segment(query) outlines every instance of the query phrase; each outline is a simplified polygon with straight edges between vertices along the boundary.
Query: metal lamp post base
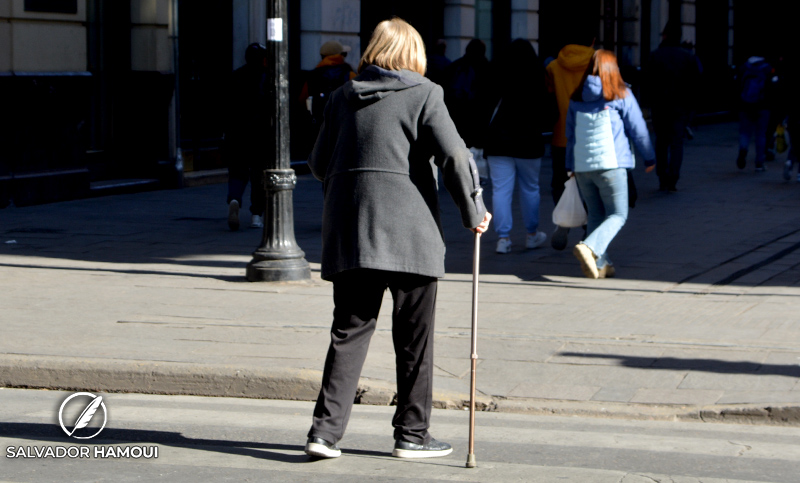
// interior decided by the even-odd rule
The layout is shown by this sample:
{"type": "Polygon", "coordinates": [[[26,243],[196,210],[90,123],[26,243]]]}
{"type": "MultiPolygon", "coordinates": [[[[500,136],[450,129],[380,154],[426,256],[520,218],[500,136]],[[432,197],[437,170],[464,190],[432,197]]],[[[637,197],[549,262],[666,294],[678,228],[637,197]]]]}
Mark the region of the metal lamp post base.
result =
{"type": "Polygon", "coordinates": [[[310,280],[310,268],[304,253],[297,245],[294,234],[292,192],[296,184],[296,175],[292,169],[267,169],[265,173],[264,183],[267,194],[265,220],[261,246],[253,254],[253,258],[247,266],[246,273],[247,280],[253,282],[274,282],[310,280]]]}
{"type": "Polygon", "coordinates": [[[253,282],[274,282],[301,281],[310,279],[310,268],[308,262],[303,258],[272,260],[258,260],[258,256],[254,253],[254,259],[247,265],[246,272],[247,280],[253,282]]]}

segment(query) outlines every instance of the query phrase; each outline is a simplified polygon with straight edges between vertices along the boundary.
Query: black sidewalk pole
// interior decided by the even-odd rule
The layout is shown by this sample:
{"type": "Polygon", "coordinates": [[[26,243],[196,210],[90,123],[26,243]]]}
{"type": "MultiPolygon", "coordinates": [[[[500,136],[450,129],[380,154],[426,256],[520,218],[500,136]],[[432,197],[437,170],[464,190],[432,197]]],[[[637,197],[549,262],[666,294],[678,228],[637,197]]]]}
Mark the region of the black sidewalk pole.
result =
{"type": "Polygon", "coordinates": [[[296,243],[294,232],[292,191],[296,184],[295,172],[290,167],[289,146],[288,41],[287,9],[286,0],[268,0],[267,5],[267,79],[265,84],[269,91],[267,98],[270,111],[270,125],[264,139],[268,167],[265,171],[266,205],[262,243],[253,254],[253,258],[247,266],[246,275],[248,281],[293,281],[310,279],[310,269],[303,252],[296,243]]]}

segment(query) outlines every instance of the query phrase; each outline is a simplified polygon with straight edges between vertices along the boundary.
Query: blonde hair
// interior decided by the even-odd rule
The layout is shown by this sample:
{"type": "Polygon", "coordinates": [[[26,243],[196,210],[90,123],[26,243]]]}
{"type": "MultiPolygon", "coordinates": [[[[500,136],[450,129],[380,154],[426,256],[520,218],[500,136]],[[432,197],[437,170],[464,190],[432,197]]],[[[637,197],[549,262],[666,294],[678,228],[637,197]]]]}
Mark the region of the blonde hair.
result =
{"type": "Polygon", "coordinates": [[[420,35],[411,25],[398,17],[380,22],[374,30],[370,41],[359,63],[358,72],[362,72],[368,65],[374,65],[389,70],[397,70],[406,69],[424,75],[427,67],[427,62],[424,44],[420,35]]]}

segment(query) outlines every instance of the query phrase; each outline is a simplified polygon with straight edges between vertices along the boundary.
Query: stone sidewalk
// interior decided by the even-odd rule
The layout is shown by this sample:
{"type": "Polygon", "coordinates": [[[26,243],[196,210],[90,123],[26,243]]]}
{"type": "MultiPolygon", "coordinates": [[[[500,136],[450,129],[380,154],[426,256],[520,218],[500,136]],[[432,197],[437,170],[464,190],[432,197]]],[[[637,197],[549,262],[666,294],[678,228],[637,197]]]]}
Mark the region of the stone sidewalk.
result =
{"type": "MultiPolygon", "coordinates": [[[[481,406],[488,410],[618,416],[627,418],[733,420],[797,424],[800,419],[800,183],[783,181],[779,162],[771,163],[767,173],[754,174],[751,160],[747,170],[736,170],[736,126],[724,124],[698,127],[695,140],[688,143],[678,194],[658,193],[656,176],[635,171],[640,200],[609,251],[619,271],[616,279],[586,280],[570,251],[556,252],[548,246],[524,252],[524,228],[515,225],[511,255],[494,254],[495,234],[482,237],[478,384],[481,406]]],[[[321,188],[310,176],[301,176],[294,194],[296,238],[313,268],[313,280],[303,284],[246,283],[243,271],[262,235],[256,230],[227,231],[224,184],[169,191],[153,191],[0,211],[0,385],[105,391],[306,399],[316,398],[333,305],[330,284],[319,279],[321,188]]],[[[440,282],[436,332],[436,405],[461,408],[468,399],[472,236],[461,226],[454,206],[443,191],[443,217],[448,244],[447,277],[440,282]]],[[[394,373],[389,304],[385,304],[362,376],[359,402],[389,405],[393,396],[394,373]]],[[[550,189],[543,185],[541,229],[552,233],[550,189]]],[[[549,159],[543,161],[542,185],[550,184],[549,159]]],[[[576,243],[580,234],[574,229],[569,242],[576,243]]]]}

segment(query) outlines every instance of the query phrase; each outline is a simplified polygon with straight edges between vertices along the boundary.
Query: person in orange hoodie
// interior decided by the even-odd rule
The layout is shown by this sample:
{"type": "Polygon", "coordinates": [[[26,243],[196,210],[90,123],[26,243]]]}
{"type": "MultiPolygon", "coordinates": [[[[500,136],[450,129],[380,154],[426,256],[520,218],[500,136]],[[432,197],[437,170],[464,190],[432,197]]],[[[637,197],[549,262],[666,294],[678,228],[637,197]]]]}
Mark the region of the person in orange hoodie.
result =
{"type": "MultiPolygon", "coordinates": [[[[560,51],[556,59],[549,63],[546,67],[546,82],[548,91],[555,94],[558,107],[559,115],[553,130],[551,146],[553,174],[551,184],[553,200],[557,204],[564,190],[564,184],[568,178],[565,166],[565,158],[567,141],[565,131],[566,119],[570,98],[578,86],[595,51],[593,46],[595,39],[594,30],[583,25],[583,28],[577,28],[573,34],[573,43],[565,45],[560,51]]],[[[569,229],[558,226],[551,239],[551,245],[554,249],[562,250],[567,246],[569,229]]]]}
{"type": "Polygon", "coordinates": [[[308,81],[304,84],[300,96],[300,102],[307,106],[307,99],[311,98],[310,112],[315,131],[315,138],[322,121],[322,115],[329,96],[336,89],[357,75],[352,68],[345,60],[350,48],[334,40],[325,42],[321,47],[320,52],[322,59],[309,76],[308,81]]]}

